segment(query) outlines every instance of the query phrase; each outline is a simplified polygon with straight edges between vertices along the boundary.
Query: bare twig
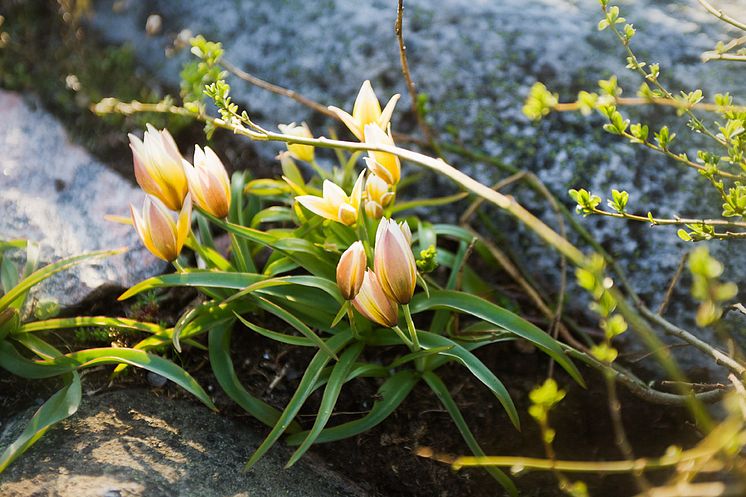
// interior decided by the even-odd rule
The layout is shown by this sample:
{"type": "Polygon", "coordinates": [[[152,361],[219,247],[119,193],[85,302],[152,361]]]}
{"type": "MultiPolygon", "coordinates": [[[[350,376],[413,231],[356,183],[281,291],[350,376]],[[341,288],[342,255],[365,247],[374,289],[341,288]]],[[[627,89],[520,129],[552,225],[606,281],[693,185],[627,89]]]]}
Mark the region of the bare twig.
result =
{"type": "Polygon", "coordinates": [[[699,3],[711,14],[717,18],[739,29],[746,31],[746,24],[743,23],[733,18],[726,14],[721,10],[717,9],[711,5],[708,1],[704,0],[698,0],[699,3]]]}
{"type": "Polygon", "coordinates": [[[403,75],[405,79],[408,92],[410,96],[412,112],[414,113],[419,127],[429,145],[440,155],[437,143],[434,137],[434,133],[432,129],[425,120],[418,108],[418,96],[416,86],[411,76],[406,53],[406,47],[403,37],[403,13],[404,9],[403,0],[398,0],[397,15],[395,23],[395,32],[397,37],[400,56],[400,61],[403,75]]]}
{"type": "Polygon", "coordinates": [[[663,298],[656,312],[660,316],[662,316],[667,308],[671,298],[674,290],[681,276],[686,265],[688,258],[689,254],[687,251],[682,257],[677,268],[675,273],[670,282],[667,288],[663,298]]]}

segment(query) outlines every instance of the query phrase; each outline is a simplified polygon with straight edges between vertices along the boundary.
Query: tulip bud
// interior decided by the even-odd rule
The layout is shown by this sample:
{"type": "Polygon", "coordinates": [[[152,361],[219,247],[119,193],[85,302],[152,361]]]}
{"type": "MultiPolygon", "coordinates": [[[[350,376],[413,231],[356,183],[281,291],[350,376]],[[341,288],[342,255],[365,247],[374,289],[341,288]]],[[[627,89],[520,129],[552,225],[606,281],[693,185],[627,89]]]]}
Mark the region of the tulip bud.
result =
{"type": "Polygon", "coordinates": [[[375,273],[369,269],[366,269],[360,290],[356,296],[352,301],[353,306],[364,316],[368,319],[382,326],[390,328],[396,325],[398,321],[398,311],[397,304],[387,296],[380,284],[375,273]]]}
{"type": "Polygon", "coordinates": [[[411,233],[408,227],[404,228],[391,219],[382,218],[376,234],[374,265],[375,271],[382,287],[387,295],[400,304],[408,304],[412,298],[415,289],[417,272],[415,259],[410,246],[411,233]]]}
{"type": "Polygon", "coordinates": [[[395,106],[401,95],[396,94],[391,98],[382,111],[377,97],[370,83],[367,79],[361,87],[353,107],[352,115],[336,107],[330,106],[329,109],[337,115],[357,138],[361,141],[366,141],[365,130],[366,125],[371,124],[376,124],[382,129],[386,129],[388,125],[395,106]]]}
{"type": "Polygon", "coordinates": [[[367,259],[364,247],[361,241],[356,241],[343,253],[337,266],[336,275],[336,281],[345,300],[352,300],[359,292],[362,285],[367,264],[367,259]]]}
{"type": "Polygon", "coordinates": [[[389,184],[373,173],[366,179],[366,196],[367,198],[365,206],[366,212],[368,216],[374,219],[380,219],[383,214],[383,209],[392,201],[394,196],[392,192],[389,192],[389,184]]]}
{"type": "Polygon", "coordinates": [[[138,235],[147,249],[155,256],[168,262],[175,260],[181,251],[189,233],[191,224],[191,197],[188,193],[175,223],[172,215],[159,200],[151,197],[146,197],[143,204],[142,215],[135,210],[134,206],[130,205],[133,224],[138,235]]]}
{"type": "MultiPolygon", "coordinates": [[[[364,158],[368,167],[373,173],[381,178],[390,185],[395,185],[400,181],[401,168],[399,159],[397,156],[390,153],[375,151],[369,151],[369,157],[364,158]]],[[[395,146],[394,141],[390,134],[385,132],[375,124],[369,124],[365,128],[366,143],[374,146],[381,145],[395,146]]]]}
{"type": "Polygon", "coordinates": [[[136,179],[141,188],[147,193],[154,196],[160,200],[170,209],[175,211],[181,209],[188,190],[187,180],[182,165],[183,159],[172,137],[166,129],[159,131],[147,123],[147,129],[142,140],[132,134],[128,134],[130,141],[130,147],[133,153],[134,169],[136,179]]]}
{"type": "MultiPolygon", "coordinates": [[[[314,153],[315,149],[312,145],[294,144],[288,144],[287,147],[289,152],[297,159],[307,162],[312,162],[314,159],[314,153]]],[[[281,124],[277,126],[283,134],[306,138],[314,138],[307,124],[304,122],[299,126],[294,123],[287,125],[281,124]]]]}
{"type": "Polygon", "coordinates": [[[199,146],[195,146],[194,159],[194,167],[184,159],[183,166],[188,180],[189,190],[196,204],[213,216],[220,218],[226,218],[230,209],[231,194],[230,181],[224,166],[213,150],[205,146],[204,152],[199,146]]]}

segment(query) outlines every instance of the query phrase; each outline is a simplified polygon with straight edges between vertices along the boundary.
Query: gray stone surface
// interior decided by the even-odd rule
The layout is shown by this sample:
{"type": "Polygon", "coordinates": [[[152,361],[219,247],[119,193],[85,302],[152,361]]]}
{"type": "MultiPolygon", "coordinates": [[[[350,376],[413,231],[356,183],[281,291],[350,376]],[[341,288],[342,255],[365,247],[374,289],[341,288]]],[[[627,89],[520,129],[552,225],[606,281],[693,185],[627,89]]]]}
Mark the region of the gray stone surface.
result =
{"type": "MultiPolygon", "coordinates": [[[[641,80],[625,68],[625,53],[611,33],[596,31],[601,14],[597,0],[451,0],[445,1],[407,0],[404,28],[410,64],[418,88],[429,96],[431,122],[447,141],[460,143],[536,173],[556,195],[570,205],[567,189],[584,187],[606,197],[613,187],[630,191],[630,210],[644,213],[651,209],[659,217],[719,216],[719,202],[711,188],[697,173],[682,168],[659,155],[634,147],[600,130],[603,121],[599,116],[553,115],[535,126],[522,115],[521,106],[533,82],[542,81],[565,100],[617,73],[627,95],[634,95],[641,80]]],[[[182,1],[98,1],[92,23],[109,42],[132,44],[142,64],[164,82],[177,86],[180,66],[190,55],[165,56],[176,34],[186,29],[224,43],[227,59],[257,76],[300,92],[317,101],[350,109],[361,82],[369,78],[382,100],[396,91],[404,95],[392,122],[398,131],[414,130],[393,31],[396,2],[388,0],[356,1],[349,0],[264,2],[244,0],[182,1]],[[159,36],[144,36],[145,19],[155,12],[163,17],[163,28],[159,36]]],[[[746,95],[738,65],[723,63],[701,64],[699,55],[719,41],[738,34],[708,15],[696,1],[629,0],[621,2],[624,16],[639,29],[633,43],[644,60],[661,63],[662,79],[675,92],[702,87],[709,99],[715,91],[728,91],[742,101],[746,95]]],[[[672,229],[594,218],[581,221],[622,261],[637,289],[656,307],[683,253],[692,247],[680,241],[672,229]]],[[[317,133],[330,124],[301,105],[232,78],[233,96],[247,106],[253,118],[264,126],[307,119],[317,133]]],[[[530,235],[502,216],[497,216],[526,267],[532,267],[549,288],[556,287],[557,259],[530,235]]],[[[657,109],[631,109],[632,119],[642,119],[655,127],[668,123],[680,138],[676,149],[694,156],[696,142],[681,140],[689,134],[683,120],[657,109]]],[[[737,271],[746,261],[734,244],[712,243],[712,249],[720,259],[730,261],[725,277],[746,286],[746,279],[737,271]]],[[[452,156],[453,164],[489,185],[506,174],[493,166],[452,156]]],[[[685,279],[671,304],[669,315],[692,327],[693,308],[685,279]]],[[[510,191],[553,224],[553,218],[545,202],[518,188],[510,191]]],[[[717,5],[734,15],[746,13],[746,0],[723,0],[717,5]]],[[[257,143],[259,155],[269,160],[280,148],[279,144],[257,143]]],[[[442,182],[419,182],[425,193],[453,189],[442,182]]],[[[435,216],[452,217],[453,212],[439,212],[435,216]]],[[[584,309],[583,299],[570,302],[584,309]]]]}
{"type": "Polygon", "coordinates": [[[104,220],[106,214],[128,215],[128,203],[141,204],[144,194],[92,157],[82,148],[70,142],[61,124],[51,115],[25,100],[18,94],[0,91],[0,209],[0,239],[26,239],[40,243],[41,261],[45,263],[91,251],[126,247],[130,250],[124,254],[83,264],[61,273],[40,285],[33,294],[40,300],[52,299],[64,306],[78,303],[93,290],[105,284],[127,286],[162,271],[166,264],[151,256],[142,245],[132,227],[104,220]]]}
{"type": "MultiPolygon", "coordinates": [[[[51,430],[0,476],[0,494],[4,497],[348,497],[365,497],[365,493],[352,483],[327,470],[313,456],[305,457],[290,469],[282,469],[291,452],[279,446],[271,451],[248,472],[242,472],[243,465],[267,433],[261,430],[236,423],[193,402],[170,399],[165,401],[147,390],[126,390],[85,397],[78,413],[51,430]]],[[[0,446],[6,446],[25,418],[21,416],[8,426],[0,436],[0,446]]]]}

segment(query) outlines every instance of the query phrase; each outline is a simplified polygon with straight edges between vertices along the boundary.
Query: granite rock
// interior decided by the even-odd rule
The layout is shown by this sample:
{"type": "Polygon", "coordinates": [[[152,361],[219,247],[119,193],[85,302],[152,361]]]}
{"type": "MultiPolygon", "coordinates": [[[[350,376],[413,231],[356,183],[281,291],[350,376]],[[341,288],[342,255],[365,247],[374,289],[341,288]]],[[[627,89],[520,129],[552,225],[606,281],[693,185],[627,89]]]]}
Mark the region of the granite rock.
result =
{"type": "MultiPolygon", "coordinates": [[[[78,413],[53,428],[5,471],[0,479],[0,494],[4,497],[360,497],[367,495],[359,487],[327,469],[310,454],[288,470],[282,469],[291,452],[278,446],[267,454],[249,471],[243,471],[243,465],[267,433],[251,425],[238,424],[189,400],[170,399],[166,402],[147,390],[121,390],[85,397],[78,413]]],[[[30,412],[11,419],[0,435],[0,447],[8,444],[20,431],[30,412]]]]}
{"type": "Polygon", "coordinates": [[[25,239],[39,243],[42,264],[91,251],[126,247],[130,250],[121,255],[96,259],[60,273],[39,285],[32,294],[40,301],[53,300],[63,306],[76,305],[94,290],[104,285],[128,286],[162,271],[166,264],[152,257],[142,245],[132,227],[107,221],[103,216],[110,214],[128,216],[128,203],[140,204],[144,195],[133,185],[88,154],[86,150],[70,142],[62,125],[51,115],[20,95],[0,90],[0,148],[3,152],[0,168],[0,240],[25,239]]]}

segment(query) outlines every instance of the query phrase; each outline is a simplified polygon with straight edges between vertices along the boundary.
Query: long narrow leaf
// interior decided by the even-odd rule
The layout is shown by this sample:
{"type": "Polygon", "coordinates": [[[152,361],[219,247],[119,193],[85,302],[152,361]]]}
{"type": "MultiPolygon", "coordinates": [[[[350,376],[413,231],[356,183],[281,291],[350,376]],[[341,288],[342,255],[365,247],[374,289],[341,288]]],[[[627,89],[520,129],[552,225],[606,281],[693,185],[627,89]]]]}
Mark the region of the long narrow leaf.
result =
{"type": "MultiPolygon", "coordinates": [[[[322,430],[315,443],[325,443],[348,438],[369,430],[376,426],[388,417],[405,399],[419,380],[419,376],[414,371],[400,371],[392,376],[382,384],[378,391],[378,396],[382,400],[376,400],[370,411],[361,418],[322,430]]],[[[285,440],[288,445],[300,445],[308,434],[308,430],[291,435],[285,440]]]]}
{"type": "Polygon", "coordinates": [[[296,336],[278,332],[259,326],[250,322],[238,314],[234,312],[234,315],[238,318],[240,322],[253,331],[274,341],[291,345],[312,347],[317,345],[311,340],[304,336],[296,336]]]}
{"type": "Polygon", "coordinates": [[[252,273],[240,273],[213,271],[192,270],[179,273],[163,275],[147,279],[133,286],[120,296],[117,300],[125,300],[139,293],[155,288],[182,286],[235,289],[239,290],[265,278],[263,275],[252,273]]]}
{"type": "MultiPolygon", "coordinates": [[[[208,340],[209,348],[209,358],[213,373],[224,392],[243,409],[258,420],[268,426],[274,426],[280,418],[280,411],[252,395],[244,388],[236,374],[230,355],[231,324],[214,327],[210,332],[208,340]]],[[[300,426],[292,423],[288,430],[292,432],[300,430],[300,426]]]]}
{"type": "Polygon", "coordinates": [[[492,391],[503,406],[514,425],[519,429],[520,423],[517,411],[513,402],[507,390],[504,385],[487,366],[468,350],[449,338],[427,332],[422,331],[418,333],[421,346],[427,349],[437,347],[451,347],[439,353],[440,355],[453,357],[462,364],[480,381],[492,391]]]}
{"type": "MultiPolygon", "coordinates": [[[[439,399],[442,404],[453,420],[467,445],[474,455],[478,457],[486,456],[484,452],[473,435],[455,401],[448,390],[446,386],[438,376],[432,372],[428,371],[423,374],[423,378],[439,399]]],[[[497,468],[489,468],[488,473],[494,478],[514,497],[518,495],[518,491],[512,480],[503,472],[497,468]]]]}
{"type": "Polygon", "coordinates": [[[120,249],[91,252],[68,258],[61,260],[43,267],[22,280],[13,288],[8,291],[0,300],[0,311],[3,310],[35,285],[59,272],[86,261],[97,258],[111,256],[125,252],[127,248],[120,249]]]}
{"type": "Polygon", "coordinates": [[[82,395],[80,378],[78,372],[71,372],[65,386],[46,401],[35,413],[20,436],[0,454],[0,474],[11,463],[39,439],[50,427],[75,413],[79,407],[82,395]]]}
{"type": "Polygon", "coordinates": [[[211,409],[217,410],[211,399],[193,377],[187,372],[172,362],[153,354],[130,348],[93,348],[67,354],[62,357],[45,362],[52,365],[62,362],[72,360],[82,368],[88,367],[99,364],[127,364],[145,369],[160,375],[172,381],[183,388],[196,397],[211,409]]]}
{"type": "Polygon", "coordinates": [[[432,291],[429,299],[422,298],[420,294],[410,303],[413,313],[434,309],[448,309],[469,314],[475,317],[494,324],[532,343],[550,356],[569,373],[574,380],[584,386],[584,380],[575,366],[565,354],[557,341],[534,325],[509,311],[477,296],[462,292],[454,291],[432,291]]]}
{"type": "Polygon", "coordinates": [[[341,355],[340,359],[333,369],[326,386],[318,412],[313,425],[307,436],[293,454],[286,465],[286,468],[291,466],[301,458],[314,442],[329,420],[342,388],[355,365],[355,361],[362,351],[364,344],[359,342],[350,347],[341,355]]]}
{"type": "Polygon", "coordinates": [[[331,357],[337,359],[334,351],[315,333],[304,323],[290,312],[268,300],[260,297],[256,299],[257,306],[269,312],[289,324],[304,336],[310,340],[331,357]]]}
{"type": "Polygon", "coordinates": [[[147,323],[127,318],[99,316],[64,318],[52,319],[27,323],[23,324],[16,333],[26,333],[82,327],[106,327],[124,330],[132,330],[155,334],[165,332],[166,328],[154,323],[147,323]]]}
{"type": "Polygon", "coordinates": [[[76,369],[76,365],[70,361],[57,364],[48,364],[44,362],[33,361],[22,356],[11,343],[6,340],[0,342],[0,366],[12,374],[28,379],[37,379],[48,378],[71,372],[76,369]]]}
{"type": "MultiPolygon", "coordinates": [[[[280,418],[267,437],[257,449],[246,464],[246,470],[251,467],[268,451],[287,429],[294,418],[312,392],[319,376],[330,359],[329,355],[320,350],[315,355],[309,364],[294,394],[288,403],[280,418]]],[[[327,339],[326,346],[335,353],[343,348],[351,339],[351,333],[342,333],[327,339]]]]}

